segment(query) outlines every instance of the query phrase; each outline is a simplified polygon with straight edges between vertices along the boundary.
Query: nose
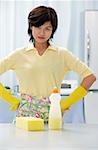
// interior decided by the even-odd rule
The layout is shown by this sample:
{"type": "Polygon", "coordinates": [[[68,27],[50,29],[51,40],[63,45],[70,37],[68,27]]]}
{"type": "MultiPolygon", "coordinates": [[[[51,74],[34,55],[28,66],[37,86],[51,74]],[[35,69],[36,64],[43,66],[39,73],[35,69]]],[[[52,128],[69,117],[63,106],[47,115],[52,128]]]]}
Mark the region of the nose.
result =
{"type": "Polygon", "coordinates": [[[40,35],[43,36],[45,33],[44,29],[41,29],[40,31],[40,35]]]}

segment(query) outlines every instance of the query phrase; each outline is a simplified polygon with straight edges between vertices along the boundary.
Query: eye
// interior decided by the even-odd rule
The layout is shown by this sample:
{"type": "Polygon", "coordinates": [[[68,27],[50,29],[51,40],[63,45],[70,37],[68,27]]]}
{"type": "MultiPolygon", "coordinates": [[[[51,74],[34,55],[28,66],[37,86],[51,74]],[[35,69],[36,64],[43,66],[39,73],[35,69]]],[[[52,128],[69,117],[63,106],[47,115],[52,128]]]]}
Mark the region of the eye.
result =
{"type": "Polygon", "coordinates": [[[53,29],[51,27],[47,27],[46,29],[47,31],[51,31],[53,29]]]}

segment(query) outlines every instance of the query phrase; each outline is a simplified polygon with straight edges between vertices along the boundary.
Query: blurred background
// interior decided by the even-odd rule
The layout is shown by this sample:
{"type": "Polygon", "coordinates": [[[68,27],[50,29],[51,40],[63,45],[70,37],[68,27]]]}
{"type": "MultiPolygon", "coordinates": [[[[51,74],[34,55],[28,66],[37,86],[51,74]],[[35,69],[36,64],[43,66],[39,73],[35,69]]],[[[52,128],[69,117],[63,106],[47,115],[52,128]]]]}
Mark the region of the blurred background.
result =
{"type": "MultiPolygon", "coordinates": [[[[41,5],[49,6],[54,8],[57,12],[58,16],[58,28],[55,34],[54,38],[52,42],[58,46],[65,47],[71,51],[89,66],[94,70],[97,77],[98,75],[97,59],[98,57],[98,20],[98,0],[0,0],[0,59],[4,57],[17,48],[27,46],[29,43],[29,38],[27,32],[28,26],[28,22],[27,18],[30,11],[35,7],[41,5]]],[[[98,114],[97,116],[98,110],[98,82],[96,82],[90,90],[87,96],[76,104],[72,106],[72,108],[64,114],[64,123],[98,123],[98,114]]],[[[64,79],[62,84],[61,93],[62,97],[68,96],[79,84],[80,80],[76,73],[70,72],[64,79]]],[[[16,96],[19,96],[18,90],[19,92],[18,82],[15,75],[13,71],[10,71],[0,75],[0,82],[9,90],[16,96]]],[[[10,112],[9,109],[10,106],[0,99],[0,122],[12,122],[16,112],[10,112]]]]}

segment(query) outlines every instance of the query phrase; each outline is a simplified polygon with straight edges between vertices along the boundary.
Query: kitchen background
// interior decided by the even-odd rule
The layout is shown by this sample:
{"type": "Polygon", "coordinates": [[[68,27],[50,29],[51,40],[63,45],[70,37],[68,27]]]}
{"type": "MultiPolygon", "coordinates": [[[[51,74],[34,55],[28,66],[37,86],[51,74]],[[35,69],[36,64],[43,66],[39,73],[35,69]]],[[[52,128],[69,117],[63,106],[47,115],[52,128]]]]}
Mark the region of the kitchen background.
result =
{"type": "MultiPolygon", "coordinates": [[[[98,45],[97,38],[98,40],[98,24],[97,20],[98,16],[97,9],[98,11],[98,1],[96,0],[46,0],[48,1],[42,0],[0,0],[0,59],[9,54],[10,52],[18,47],[22,47],[27,45],[29,38],[27,34],[27,30],[28,26],[27,19],[28,14],[32,8],[41,5],[51,6],[57,11],[58,15],[59,22],[58,29],[54,37],[53,42],[59,46],[66,47],[71,51],[83,61],[87,63],[95,72],[98,77],[98,70],[97,63],[98,53],[97,49],[98,45]],[[96,35],[96,37],[93,36],[96,35]]],[[[71,123],[98,123],[98,95],[97,91],[98,91],[97,81],[94,86],[90,90],[88,96],[84,99],[78,102],[77,104],[73,105],[71,109],[64,114],[64,122],[71,123]]],[[[65,78],[61,91],[62,97],[70,94],[78,85],[80,81],[79,77],[75,73],[71,72],[65,78]]],[[[4,85],[10,87],[13,94],[18,96],[18,82],[16,79],[15,74],[11,71],[9,71],[0,76],[0,82],[4,85]]],[[[10,112],[9,109],[10,106],[0,99],[0,122],[12,122],[14,115],[15,117],[15,112],[10,112]]]]}

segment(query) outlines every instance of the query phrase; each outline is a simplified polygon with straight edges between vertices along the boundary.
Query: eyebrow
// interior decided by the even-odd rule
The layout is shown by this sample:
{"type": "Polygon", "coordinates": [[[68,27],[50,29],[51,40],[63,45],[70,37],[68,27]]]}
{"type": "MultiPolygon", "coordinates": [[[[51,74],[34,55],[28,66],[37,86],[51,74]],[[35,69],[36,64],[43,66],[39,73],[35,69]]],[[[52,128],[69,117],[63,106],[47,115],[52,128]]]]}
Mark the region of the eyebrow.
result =
{"type": "Polygon", "coordinates": [[[52,27],[52,25],[48,25],[50,26],[45,26],[48,27],[52,27]]]}

